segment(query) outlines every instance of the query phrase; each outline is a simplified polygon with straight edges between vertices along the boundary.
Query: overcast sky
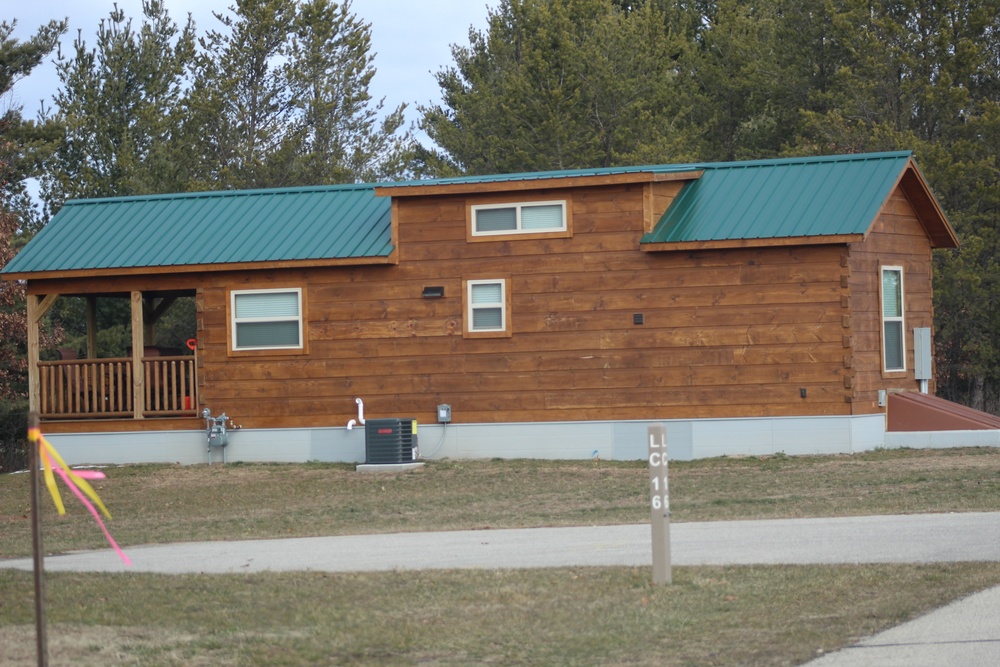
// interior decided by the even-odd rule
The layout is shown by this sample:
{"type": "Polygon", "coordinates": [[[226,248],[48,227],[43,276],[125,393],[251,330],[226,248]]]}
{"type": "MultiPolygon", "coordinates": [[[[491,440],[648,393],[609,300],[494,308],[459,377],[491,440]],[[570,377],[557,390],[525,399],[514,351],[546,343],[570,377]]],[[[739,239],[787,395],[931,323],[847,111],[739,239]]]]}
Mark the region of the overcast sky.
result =
{"type": "MultiPolygon", "coordinates": [[[[468,32],[471,25],[480,30],[485,28],[487,9],[496,7],[499,0],[352,0],[351,10],[371,26],[376,73],[369,91],[375,99],[385,98],[385,108],[392,109],[404,102],[408,104],[408,120],[416,120],[416,105],[440,101],[434,73],[453,63],[450,48],[452,44],[468,45],[468,32]]],[[[35,33],[38,27],[53,19],[69,18],[69,29],[63,39],[63,54],[72,54],[72,43],[80,29],[89,46],[93,45],[100,20],[107,17],[116,0],[5,0],[0,20],[18,19],[14,37],[24,39],[35,33]],[[13,17],[9,12],[16,6],[13,17]]],[[[50,58],[29,76],[16,84],[13,91],[14,102],[23,105],[25,118],[34,118],[42,98],[51,107],[51,100],[59,84],[50,58]]],[[[220,25],[211,12],[225,12],[236,0],[165,0],[167,11],[179,25],[183,25],[189,12],[193,17],[199,34],[220,25]]],[[[141,17],[142,0],[117,0],[117,5],[139,25],[141,17]]]]}

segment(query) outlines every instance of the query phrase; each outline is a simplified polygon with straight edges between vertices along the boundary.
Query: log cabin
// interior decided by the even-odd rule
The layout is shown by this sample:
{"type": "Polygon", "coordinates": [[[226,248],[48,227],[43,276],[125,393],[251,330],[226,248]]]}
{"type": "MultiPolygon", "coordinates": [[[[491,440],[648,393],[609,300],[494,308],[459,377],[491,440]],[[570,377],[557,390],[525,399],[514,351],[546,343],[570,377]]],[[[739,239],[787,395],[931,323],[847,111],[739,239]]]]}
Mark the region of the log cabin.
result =
{"type": "Polygon", "coordinates": [[[417,420],[420,452],[428,457],[644,458],[647,425],[666,422],[672,459],[720,455],[859,451],[884,445],[887,396],[893,392],[934,392],[932,344],[932,250],[957,247],[957,238],[909,151],[756,161],[589,169],[371,184],[189,193],[69,201],[2,272],[3,279],[27,281],[30,403],[69,462],[209,461],[204,414],[224,413],[242,428],[230,435],[229,459],[362,461],[366,455],[365,417],[417,420]],[[75,359],[44,360],[37,333],[49,307],[64,296],[86,302],[87,346],[75,359]],[[132,346],[126,356],[104,357],[97,343],[95,304],[99,298],[128,301],[132,346]],[[158,349],[155,323],[180,299],[194,299],[191,349],[158,349]]]}

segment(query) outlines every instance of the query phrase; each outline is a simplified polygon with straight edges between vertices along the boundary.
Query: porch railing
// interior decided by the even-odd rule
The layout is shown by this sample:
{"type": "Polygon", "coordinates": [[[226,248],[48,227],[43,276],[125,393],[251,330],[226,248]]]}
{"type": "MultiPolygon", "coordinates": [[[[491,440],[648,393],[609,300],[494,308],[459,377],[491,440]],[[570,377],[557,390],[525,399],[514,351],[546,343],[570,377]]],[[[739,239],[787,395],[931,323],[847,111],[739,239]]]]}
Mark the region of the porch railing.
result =
{"type": "MultiPolygon", "coordinates": [[[[135,381],[131,357],[39,362],[40,403],[39,411],[42,418],[131,418],[136,415],[133,386],[135,381]]],[[[194,357],[190,356],[146,357],[141,360],[144,378],[141,396],[141,414],[145,417],[187,416],[196,414],[197,392],[194,357]]]]}

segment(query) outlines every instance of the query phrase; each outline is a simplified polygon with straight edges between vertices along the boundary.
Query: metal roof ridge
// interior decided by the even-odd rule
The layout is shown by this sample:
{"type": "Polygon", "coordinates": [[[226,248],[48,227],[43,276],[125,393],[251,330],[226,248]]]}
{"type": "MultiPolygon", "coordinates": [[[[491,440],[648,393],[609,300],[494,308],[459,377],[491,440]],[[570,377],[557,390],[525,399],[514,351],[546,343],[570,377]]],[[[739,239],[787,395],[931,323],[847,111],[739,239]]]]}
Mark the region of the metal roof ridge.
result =
{"type": "Polygon", "coordinates": [[[252,196],[264,196],[288,194],[347,191],[372,190],[384,184],[378,183],[357,183],[353,184],[337,184],[298,186],[292,186],[280,188],[262,188],[239,190],[220,190],[179,192],[139,195],[127,195],[111,197],[81,198],[67,200],[63,206],[148,201],[156,201],[178,199],[213,198],[252,196]]]}
{"type": "Polygon", "coordinates": [[[493,182],[523,180],[536,180],[624,174],[648,172],[653,173],[665,173],[697,170],[701,168],[700,163],[682,163],[676,164],[625,166],[584,168],[562,170],[469,175],[427,179],[418,179],[377,184],[381,188],[410,187],[418,186],[473,184],[479,182],[493,182]]]}
{"type": "Polygon", "coordinates": [[[826,163],[867,161],[871,160],[913,158],[913,150],[869,153],[859,153],[813,156],[782,157],[757,160],[734,161],[709,163],[709,162],[698,164],[699,168],[708,169],[718,169],[756,167],[769,167],[789,165],[821,164],[826,163]]]}
{"type": "Polygon", "coordinates": [[[407,180],[377,184],[377,187],[388,188],[436,185],[451,185],[522,180],[535,180],[648,172],[653,173],[665,173],[709,169],[719,169],[753,167],[771,167],[775,166],[835,162],[860,161],[878,159],[895,159],[912,157],[913,151],[902,151],[812,156],[783,157],[755,160],[716,162],[700,161],[670,164],[582,168],[549,171],[515,172],[500,174],[466,175],[440,178],[407,180]]]}

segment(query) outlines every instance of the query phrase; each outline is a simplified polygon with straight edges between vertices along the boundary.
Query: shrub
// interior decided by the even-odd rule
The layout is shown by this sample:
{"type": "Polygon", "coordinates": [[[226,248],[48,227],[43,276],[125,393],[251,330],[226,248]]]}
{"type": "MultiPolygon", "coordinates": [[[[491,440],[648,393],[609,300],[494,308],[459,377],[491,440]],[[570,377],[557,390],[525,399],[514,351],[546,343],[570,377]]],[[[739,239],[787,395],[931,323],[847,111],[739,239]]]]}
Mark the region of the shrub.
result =
{"type": "Polygon", "coordinates": [[[15,399],[0,402],[0,473],[7,473],[28,468],[27,418],[28,406],[27,401],[15,399]]]}

